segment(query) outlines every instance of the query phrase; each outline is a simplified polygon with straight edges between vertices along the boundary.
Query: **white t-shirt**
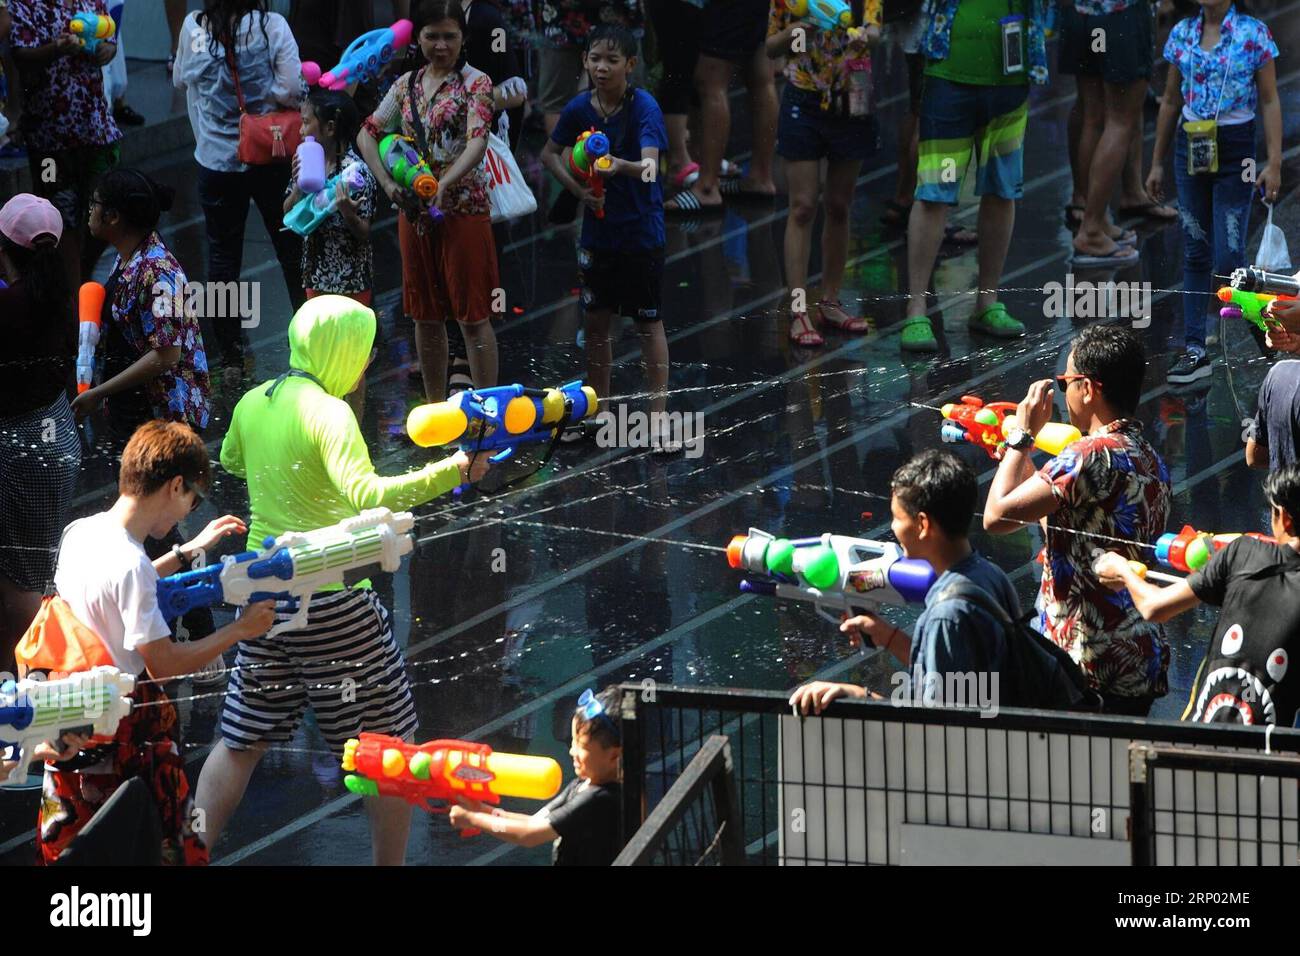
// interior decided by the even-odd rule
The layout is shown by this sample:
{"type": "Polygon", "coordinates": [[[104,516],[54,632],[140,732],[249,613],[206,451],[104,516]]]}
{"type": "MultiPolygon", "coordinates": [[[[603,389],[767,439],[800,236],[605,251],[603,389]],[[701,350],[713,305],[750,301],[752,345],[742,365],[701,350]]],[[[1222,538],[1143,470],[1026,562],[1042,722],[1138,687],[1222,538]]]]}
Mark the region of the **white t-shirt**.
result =
{"type": "Polygon", "coordinates": [[[62,543],[55,578],[56,591],[66,601],[77,618],[97,634],[109,649],[116,665],[126,674],[138,675],[146,669],[143,659],[136,650],[140,645],[169,637],[170,630],[157,605],[158,575],[142,546],[108,511],[69,524],[62,543]]]}

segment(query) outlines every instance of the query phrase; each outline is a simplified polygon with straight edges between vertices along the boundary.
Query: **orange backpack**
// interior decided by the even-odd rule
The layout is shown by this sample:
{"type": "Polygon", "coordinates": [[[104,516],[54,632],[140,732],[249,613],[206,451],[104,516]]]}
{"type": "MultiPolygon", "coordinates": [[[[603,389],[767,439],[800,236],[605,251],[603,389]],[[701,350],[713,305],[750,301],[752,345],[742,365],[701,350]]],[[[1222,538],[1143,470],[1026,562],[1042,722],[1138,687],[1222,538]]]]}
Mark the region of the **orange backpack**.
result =
{"type": "Polygon", "coordinates": [[[66,601],[58,595],[47,595],[43,599],[35,618],[15,650],[21,676],[34,669],[65,674],[84,671],[100,665],[116,666],[111,654],[101,638],[77,618],[66,601]]]}

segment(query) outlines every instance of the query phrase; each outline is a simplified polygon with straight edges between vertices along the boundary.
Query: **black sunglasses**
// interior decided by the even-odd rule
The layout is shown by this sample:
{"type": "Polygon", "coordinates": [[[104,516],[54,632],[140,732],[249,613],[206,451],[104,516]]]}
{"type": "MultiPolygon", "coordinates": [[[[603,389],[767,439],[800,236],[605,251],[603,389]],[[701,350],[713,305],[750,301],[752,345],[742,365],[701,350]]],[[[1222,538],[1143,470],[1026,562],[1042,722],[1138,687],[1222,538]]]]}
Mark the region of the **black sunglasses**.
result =
{"type": "Polygon", "coordinates": [[[194,512],[203,504],[206,499],[206,495],[195,485],[183,480],[183,488],[195,497],[191,505],[190,513],[194,512]]]}

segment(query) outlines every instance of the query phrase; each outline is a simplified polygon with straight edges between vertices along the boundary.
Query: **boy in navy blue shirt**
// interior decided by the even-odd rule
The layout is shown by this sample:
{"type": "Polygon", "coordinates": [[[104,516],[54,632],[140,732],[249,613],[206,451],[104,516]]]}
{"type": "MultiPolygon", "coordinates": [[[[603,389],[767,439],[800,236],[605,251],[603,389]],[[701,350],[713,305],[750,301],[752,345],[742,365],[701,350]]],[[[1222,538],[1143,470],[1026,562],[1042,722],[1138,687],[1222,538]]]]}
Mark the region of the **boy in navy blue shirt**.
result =
{"type": "MultiPolygon", "coordinates": [[[[615,316],[630,316],[635,320],[651,399],[652,423],[664,421],[665,391],[668,379],[668,347],[659,311],[665,240],[663,197],[658,177],[660,151],[668,147],[666,126],[659,105],[647,91],[629,86],[629,78],[637,63],[635,38],[625,27],[603,23],[591,31],[584,61],[592,87],[567,103],[541,157],[556,179],[586,207],[578,256],[585,321],[585,344],[589,383],[603,402],[609,395],[612,360],[611,326],[615,316]],[[605,133],[610,145],[608,168],[596,167],[605,187],[601,197],[571,173],[566,153],[584,132],[592,129],[605,133]]],[[[655,434],[651,439],[657,449],[672,450],[675,443],[669,436],[655,434]]]]}

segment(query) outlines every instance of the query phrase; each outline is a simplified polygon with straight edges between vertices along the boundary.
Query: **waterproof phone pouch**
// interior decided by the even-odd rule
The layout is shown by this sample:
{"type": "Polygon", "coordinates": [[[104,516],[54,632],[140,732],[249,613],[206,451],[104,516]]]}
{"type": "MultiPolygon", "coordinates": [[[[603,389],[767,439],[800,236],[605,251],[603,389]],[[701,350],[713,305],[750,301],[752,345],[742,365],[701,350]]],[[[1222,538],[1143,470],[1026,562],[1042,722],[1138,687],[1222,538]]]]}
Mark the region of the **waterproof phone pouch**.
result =
{"type": "Polygon", "coordinates": [[[1025,69],[1023,49],[1024,25],[1025,18],[1021,15],[1012,15],[1000,19],[1002,43],[1003,74],[1008,75],[1023,73],[1025,69]]]}
{"type": "Polygon", "coordinates": [[[1217,146],[1217,120],[1184,121],[1183,128],[1187,138],[1188,170],[1189,175],[1217,173],[1219,168],[1219,158],[1217,146]]]}

